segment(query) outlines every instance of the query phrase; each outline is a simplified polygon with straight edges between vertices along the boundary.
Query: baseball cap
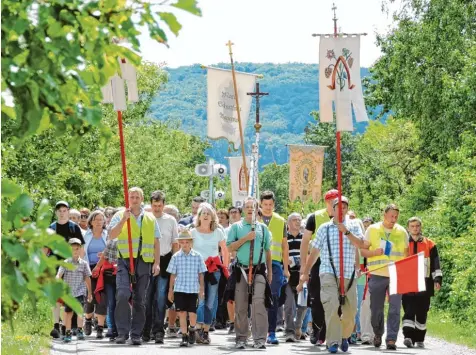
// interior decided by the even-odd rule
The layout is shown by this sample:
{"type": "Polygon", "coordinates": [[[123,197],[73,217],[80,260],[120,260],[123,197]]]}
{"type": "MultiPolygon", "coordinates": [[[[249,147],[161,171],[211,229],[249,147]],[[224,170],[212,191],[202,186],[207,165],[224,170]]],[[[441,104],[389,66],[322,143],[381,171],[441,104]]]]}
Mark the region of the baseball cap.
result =
{"type": "Polygon", "coordinates": [[[68,243],[71,245],[75,244],[82,245],[82,243],[80,239],[76,238],[72,238],[68,240],[68,243]]]}
{"type": "Polygon", "coordinates": [[[68,208],[68,209],[70,208],[69,204],[65,201],[61,200],[56,203],[55,208],[56,210],[63,206],[68,208]]]}
{"type": "Polygon", "coordinates": [[[326,201],[328,200],[332,200],[338,197],[338,191],[339,190],[334,189],[330,190],[325,194],[324,199],[326,201]]]}
{"type": "MultiPolygon", "coordinates": [[[[341,196],[341,202],[343,203],[347,203],[345,204],[349,205],[349,201],[348,200],[345,196],[341,196]]],[[[333,207],[335,207],[338,203],[339,199],[337,198],[336,197],[333,201],[333,207]]]]}

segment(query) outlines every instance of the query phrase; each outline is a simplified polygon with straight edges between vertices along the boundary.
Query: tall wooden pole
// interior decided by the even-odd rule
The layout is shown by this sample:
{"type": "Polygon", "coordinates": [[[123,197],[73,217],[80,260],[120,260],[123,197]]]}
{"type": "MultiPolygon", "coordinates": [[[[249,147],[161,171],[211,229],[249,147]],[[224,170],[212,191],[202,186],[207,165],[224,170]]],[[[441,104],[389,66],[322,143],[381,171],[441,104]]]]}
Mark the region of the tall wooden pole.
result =
{"type": "MultiPolygon", "coordinates": [[[[338,202],[338,219],[339,223],[343,223],[342,198],[342,183],[341,160],[341,132],[336,129],[336,148],[337,168],[338,202]]],[[[340,280],[340,301],[343,305],[345,295],[344,274],[344,264],[343,241],[343,233],[339,230],[339,251],[340,259],[339,257],[340,280]]],[[[334,3],[332,9],[334,13],[333,21],[334,23],[334,35],[335,39],[338,36],[337,27],[336,7],[334,3]]]]}
{"type": "Polygon", "coordinates": [[[248,172],[246,161],[245,147],[244,144],[243,129],[241,119],[241,115],[239,103],[235,72],[232,48],[233,43],[229,40],[227,44],[226,44],[229,48],[229,52],[231,65],[233,84],[235,97],[235,101],[237,112],[238,121],[240,137],[241,149],[243,162],[243,166],[245,174],[246,187],[247,191],[249,189],[248,172]]]}

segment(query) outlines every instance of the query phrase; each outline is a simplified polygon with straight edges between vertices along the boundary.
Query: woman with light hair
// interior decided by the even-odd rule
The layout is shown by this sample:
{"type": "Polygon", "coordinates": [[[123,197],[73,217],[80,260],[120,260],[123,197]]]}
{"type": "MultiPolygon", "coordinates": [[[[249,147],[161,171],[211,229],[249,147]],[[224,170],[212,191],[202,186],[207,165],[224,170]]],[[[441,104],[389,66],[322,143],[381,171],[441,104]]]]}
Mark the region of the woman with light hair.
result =
{"type": "Polygon", "coordinates": [[[198,329],[197,336],[197,343],[210,344],[209,331],[210,326],[215,315],[213,314],[215,301],[218,296],[218,286],[221,275],[221,269],[225,270],[229,262],[229,255],[226,243],[226,237],[223,229],[219,227],[218,218],[215,210],[209,203],[202,203],[194,220],[194,224],[196,227],[191,230],[194,242],[194,250],[202,255],[208,270],[205,274],[205,298],[200,300],[197,312],[197,325],[198,329]],[[219,247],[221,251],[222,261],[219,256],[219,247]]]}

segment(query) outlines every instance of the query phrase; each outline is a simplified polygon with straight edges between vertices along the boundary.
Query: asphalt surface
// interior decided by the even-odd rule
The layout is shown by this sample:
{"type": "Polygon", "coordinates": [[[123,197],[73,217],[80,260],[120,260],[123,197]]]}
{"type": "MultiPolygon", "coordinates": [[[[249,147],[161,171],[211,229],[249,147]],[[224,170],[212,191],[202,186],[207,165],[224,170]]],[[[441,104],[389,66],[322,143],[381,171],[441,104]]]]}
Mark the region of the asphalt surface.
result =
{"type": "MultiPolygon", "coordinates": [[[[70,344],[65,344],[58,340],[52,342],[51,355],[68,354],[68,355],[83,354],[118,355],[126,354],[135,355],[170,354],[191,355],[236,354],[248,352],[257,352],[277,355],[298,354],[296,355],[325,354],[329,353],[324,346],[314,346],[307,340],[294,343],[284,343],[283,333],[277,333],[280,341],[280,345],[267,345],[266,350],[259,350],[249,347],[244,350],[234,350],[234,335],[228,335],[226,330],[218,330],[210,334],[211,344],[207,345],[197,344],[184,348],[178,346],[182,338],[166,338],[164,345],[157,345],[151,342],[139,346],[125,345],[118,345],[109,342],[107,338],[98,340],[91,336],[82,341],[77,341],[75,336],[70,344]]],[[[403,338],[401,333],[397,343],[398,351],[387,351],[383,345],[379,350],[370,345],[355,345],[350,347],[348,353],[356,355],[386,353],[433,355],[476,355],[476,350],[472,350],[462,346],[448,343],[439,339],[428,337],[425,342],[426,349],[408,349],[403,344],[403,338]]],[[[339,350],[340,355],[344,353],[339,350]]]]}

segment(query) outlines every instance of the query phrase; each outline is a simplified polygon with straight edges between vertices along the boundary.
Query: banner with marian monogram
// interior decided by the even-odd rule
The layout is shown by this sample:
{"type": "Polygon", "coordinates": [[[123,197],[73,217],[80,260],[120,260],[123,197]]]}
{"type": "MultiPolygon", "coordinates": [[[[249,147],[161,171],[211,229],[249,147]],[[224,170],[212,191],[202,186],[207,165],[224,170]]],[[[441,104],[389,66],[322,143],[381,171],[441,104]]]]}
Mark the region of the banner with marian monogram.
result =
{"type": "Polygon", "coordinates": [[[361,122],[368,121],[368,118],[363,97],[360,72],[360,36],[348,37],[321,37],[320,41],[319,68],[319,94],[320,122],[333,123],[333,101],[335,105],[336,121],[336,126],[338,131],[353,131],[352,108],[354,112],[356,121],[361,122]]]}
{"type": "Polygon", "coordinates": [[[298,199],[303,202],[304,202],[310,199],[316,203],[321,199],[321,190],[323,169],[324,153],[324,146],[302,145],[289,145],[290,157],[289,195],[289,199],[293,202],[298,199]]]}
{"type": "Polygon", "coordinates": [[[248,155],[246,158],[246,162],[248,170],[248,174],[245,174],[245,170],[243,164],[243,160],[241,156],[239,157],[228,157],[230,166],[230,175],[232,194],[232,200],[233,206],[238,207],[243,207],[243,200],[247,197],[248,193],[247,186],[247,181],[249,181],[249,175],[250,163],[251,159],[248,155]]]}
{"type": "MultiPolygon", "coordinates": [[[[230,145],[232,145],[234,150],[238,149],[240,145],[240,136],[236,103],[231,69],[227,70],[215,68],[208,68],[207,79],[207,87],[208,91],[207,102],[207,121],[208,125],[207,134],[210,139],[227,139],[230,145]]],[[[243,133],[247,123],[251,107],[252,99],[251,95],[247,95],[248,91],[253,93],[257,75],[253,74],[239,72],[235,72],[236,81],[243,133]]]]}

